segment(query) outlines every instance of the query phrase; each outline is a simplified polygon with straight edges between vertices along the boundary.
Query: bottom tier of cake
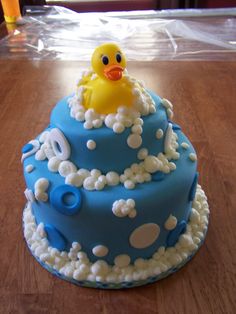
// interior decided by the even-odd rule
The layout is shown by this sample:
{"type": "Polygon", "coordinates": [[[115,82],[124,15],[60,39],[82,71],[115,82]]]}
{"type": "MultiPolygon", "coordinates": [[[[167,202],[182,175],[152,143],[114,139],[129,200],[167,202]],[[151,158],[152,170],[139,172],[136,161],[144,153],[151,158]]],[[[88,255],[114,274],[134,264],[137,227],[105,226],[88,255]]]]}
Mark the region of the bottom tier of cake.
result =
{"type": "Polygon", "coordinates": [[[186,230],[179,238],[178,242],[173,247],[161,247],[148,259],[137,258],[133,264],[126,265],[125,256],[118,262],[119,266],[115,265],[110,265],[102,259],[98,260],[94,263],[90,261],[86,254],[74,243],[70,252],[60,251],[58,249],[51,247],[47,239],[47,235],[44,229],[44,225],[41,223],[37,226],[32,210],[31,203],[27,203],[23,215],[23,221],[24,235],[28,246],[32,254],[42,266],[52,273],[60,278],[81,286],[106,289],[117,289],[134,287],[157,281],[175,272],[191,259],[200,247],[204,240],[207,231],[208,223],[209,209],[206,196],[199,184],[192,204],[192,208],[186,230]]]}

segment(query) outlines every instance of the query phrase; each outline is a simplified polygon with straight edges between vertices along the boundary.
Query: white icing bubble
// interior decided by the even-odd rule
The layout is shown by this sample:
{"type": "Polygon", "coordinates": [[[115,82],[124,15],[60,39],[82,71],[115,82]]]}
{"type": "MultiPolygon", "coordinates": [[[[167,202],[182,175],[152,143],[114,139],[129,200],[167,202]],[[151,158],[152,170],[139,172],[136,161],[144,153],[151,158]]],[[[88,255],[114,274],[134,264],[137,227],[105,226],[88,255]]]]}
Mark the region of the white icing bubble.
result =
{"type": "Polygon", "coordinates": [[[113,171],[109,172],[106,174],[106,178],[107,184],[111,186],[115,186],[115,185],[119,184],[120,179],[118,174],[115,172],[111,172],[113,171]]]}
{"type": "Polygon", "coordinates": [[[34,170],[34,166],[31,164],[30,164],[25,167],[25,171],[28,173],[32,172],[34,170]]]}
{"type": "Polygon", "coordinates": [[[90,176],[90,172],[86,169],[80,168],[82,169],[79,169],[77,173],[85,179],[86,178],[90,176]]]}
{"type": "Polygon", "coordinates": [[[127,267],[130,263],[131,259],[130,258],[127,254],[121,254],[123,255],[119,255],[115,257],[114,262],[115,265],[120,268],[127,267]]]}
{"type": "Polygon", "coordinates": [[[143,123],[144,123],[142,118],[137,118],[134,120],[134,124],[137,125],[141,125],[142,127],[143,123]]]}
{"type": "Polygon", "coordinates": [[[96,181],[95,184],[95,189],[98,190],[102,190],[104,188],[105,184],[104,183],[100,181],[96,181]]]}
{"type": "Polygon", "coordinates": [[[129,239],[131,246],[133,246],[135,248],[142,249],[147,247],[151,245],[156,241],[158,237],[160,232],[160,228],[157,224],[151,223],[146,223],[148,224],[144,224],[136,228],[132,233],[129,239]]]}
{"type": "Polygon", "coordinates": [[[91,266],[91,272],[96,276],[103,276],[107,274],[109,270],[108,264],[104,261],[102,260],[100,260],[96,262],[91,266]]]}
{"type": "Polygon", "coordinates": [[[98,178],[98,182],[99,181],[105,185],[107,182],[106,176],[102,175],[101,174],[98,178]]]}
{"type": "Polygon", "coordinates": [[[59,166],[58,170],[60,175],[64,177],[65,177],[71,173],[73,173],[77,171],[76,167],[75,166],[72,162],[68,161],[62,161],[59,166]]]}
{"type": "Polygon", "coordinates": [[[95,178],[91,176],[86,178],[85,179],[83,183],[83,187],[88,190],[93,190],[95,187],[96,178],[95,178]]]}
{"type": "Polygon", "coordinates": [[[101,176],[101,171],[97,169],[92,169],[90,173],[91,175],[92,176],[96,178],[100,178],[98,177],[101,176]]]}
{"type": "Polygon", "coordinates": [[[36,190],[35,193],[35,198],[39,201],[46,202],[48,199],[48,194],[41,190],[36,190]]]}
{"type": "Polygon", "coordinates": [[[70,174],[66,176],[65,183],[73,186],[79,187],[83,185],[83,182],[84,178],[77,173],[70,173],[70,174]]]}
{"type": "Polygon", "coordinates": [[[172,162],[170,162],[169,165],[170,170],[173,170],[171,171],[176,170],[176,164],[172,162]]]}
{"type": "Polygon", "coordinates": [[[132,134],[128,136],[127,142],[128,146],[134,149],[135,149],[141,146],[142,142],[142,139],[140,135],[136,134],[132,134]]]}
{"type": "Polygon", "coordinates": [[[35,192],[35,196],[36,200],[46,202],[48,199],[48,194],[46,192],[49,186],[49,182],[48,180],[44,178],[41,178],[37,180],[34,185],[35,192]]]}
{"type": "Polygon", "coordinates": [[[75,116],[76,120],[81,121],[81,122],[85,120],[85,117],[84,112],[78,112],[78,114],[77,112],[75,116]]]}
{"type": "Polygon", "coordinates": [[[93,124],[92,121],[86,121],[83,125],[85,129],[92,129],[93,128],[93,124]]]}
{"type": "Polygon", "coordinates": [[[126,202],[129,207],[133,207],[134,209],[135,205],[135,201],[132,199],[128,199],[127,202],[126,202]]]}
{"type": "Polygon", "coordinates": [[[163,137],[163,133],[164,134],[162,129],[158,129],[156,132],[156,137],[157,139],[161,139],[163,137]]]}
{"type": "Polygon", "coordinates": [[[200,216],[198,212],[198,211],[193,208],[192,209],[190,216],[190,221],[193,223],[199,223],[200,221],[200,216]]]}
{"type": "Polygon", "coordinates": [[[185,142],[182,142],[181,145],[181,147],[187,150],[189,148],[189,144],[185,142]]]}
{"type": "Polygon", "coordinates": [[[148,156],[148,150],[145,148],[143,148],[139,150],[138,155],[137,154],[138,159],[143,160],[148,156]]]}
{"type": "Polygon", "coordinates": [[[128,107],[124,106],[120,106],[117,111],[118,113],[123,115],[127,115],[129,111],[128,107]]]}
{"type": "Polygon", "coordinates": [[[98,257],[103,257],[107,255],[108,253],[108,248],[106,246],[102,245],[99,245],[95,246],[92,250],[93,254],[98,257]]]}
{"type": "Polygon", "coordinates": [[[88,140],[86,144],[87,148],[91,150],[94,150],[96,147],[96,142],[93,140],[88,140]]]}
{"type": "Polygon", "coordinates": [[[165,229],[170,230],[172,230],[176,227],[177,223],[177,218],[175,216],[171,215],[170,215],[166,221],[164,225],[165,227],[165,229]]]}
{"type": "Polygon", "coordinates": [[[74,242],[73,241],[72,246],[73,249],[78,251],[81,250],[81,246],[80,243],[76,242],[74,242]]]}
{"type": "Polygon", "coordinates": [[[104,122],[105,122],[105,124],[108,128],[112,128],[114,124],[116,121],[115,115],[114,114],[110,114],[108,115],[107,115],[104,122]]]}
{"type": "Polygon", "coordinates": [[[135,181],[138,183],[142,183],[146,180],[145,179],[143,174],[137,174],[135,177],[135,181]]]}
{"type": "Polygon", "coordinates": [[[116,133],[122,133],[123,132],[125,128],[124,125],[118,122],[114,123],[113,127],[113,131],[116,133]]]}
{"type": "Polygon", "coordinates": [[[85,113],[85,120],[88,121],[92,121],[98,117],[98,113],[97,115],[94,109],[88,109],[85,113]]]}
{"type": "Polygon", "coordinates": [[[37,151],[35,155],[35,159],[39,161],[45,160],[46,159],[46,155],[44,151],[41,149],[37,151]]]}
{"type": "Polygon", "coordinates": [[[93,123],[93,127],[96,128],[100,128],[102,126],[103,122],[103,120],[101,119],[96,119],[91,123],[93,123]]]}
{"type": "Polygon", "coordinates": [[[144,167],[147,172],[152,173],[153,173],[160,169],[161,165],[160,159],[159,161],[158,158],[152,155],[150,155],[146,157],[144,161],[144,167]]]}
{"type": "Polygon", "coordinates": [[[49,170],[52,172],[57,172],[60,164],[62,162],[58,157],[54,156],[55,157],[50,158],[48,162],[48,166],[47,164],[49,170]]]}
{"type": "Polygon", "coordinates": [[[125,168],[124,175],[128,178],[132,176],[132,172],[130,168],[127,168],[126,170],[125,168]]]}
{"type": "Polygon", "coordinates": [[[143,130],[141,125],[137,125],[135,124],[132,128],[131,130],[133,134],[134,133],[140,135],[142,134],[143,130]]]}
{"type": "Polygon", "coordinates": [[[197,161],[197,155],[194,153],[190,153],[189,156],[190,160],[194,162],[197,161]]]}
{"type": "Polygon", "coordinates": [[[87,273],[79,269],[76,269],[73,273],[73,277],[76,281],[77,280],[81,281],[86,279],[87,275],[87,273]]]}
{"type": "Polygon", "coordinates": [[[34,187],[37,191],[37,189],[44,191],[47,190],[47,189],[49,185],[49,181],[45,178],[41,178],[39,179],[35,182],[34,187]]]}
{"type": "Polygon", "coordinates": [[[126,180],[124,183],[124,187],[127,189],[134,189],[135,185],[135,183],[134,182],[130,180],[126,180]]]}
{"type": "Polygon", "coordinates": [[[193,241],[190,235],[184,234],[182,234],[179,239],[179,242],[182,247],[186,248],[190,247],[193,243],[193,241]]]}

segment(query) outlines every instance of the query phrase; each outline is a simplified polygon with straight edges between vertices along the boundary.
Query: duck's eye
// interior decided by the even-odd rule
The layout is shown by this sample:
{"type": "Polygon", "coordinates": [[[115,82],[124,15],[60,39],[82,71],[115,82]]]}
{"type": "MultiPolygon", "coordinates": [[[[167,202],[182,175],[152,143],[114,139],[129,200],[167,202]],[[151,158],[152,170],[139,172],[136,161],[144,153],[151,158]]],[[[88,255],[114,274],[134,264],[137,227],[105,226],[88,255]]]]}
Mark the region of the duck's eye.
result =
{"type": "Polygon", "coordinates": [[[102,56],[102,61],[104,65],[107,65],[109,62],[109,60],[107,56],[102,56]]]}
{"type": "Polygon", "coordinates": [[[120,53],[117,53],[116,56],[116,60],[119,64],[121,62],[122,58],[120,53]]]}

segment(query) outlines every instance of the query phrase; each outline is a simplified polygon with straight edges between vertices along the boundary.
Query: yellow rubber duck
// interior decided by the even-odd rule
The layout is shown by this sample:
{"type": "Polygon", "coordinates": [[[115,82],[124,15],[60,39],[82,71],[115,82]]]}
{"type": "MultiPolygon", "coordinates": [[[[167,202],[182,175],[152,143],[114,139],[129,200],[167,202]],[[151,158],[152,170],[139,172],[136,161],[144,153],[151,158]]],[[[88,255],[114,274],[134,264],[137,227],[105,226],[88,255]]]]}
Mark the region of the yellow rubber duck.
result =
{"type": "Polygon", "coordinates": [[[120,106],[130,106],[134,105],[135,97],[132,92],[133,85],[123,74],[126,67],[126,59],[120,48],[115,43],[106,43],[97,47],[93,53],[91,63],[94,73],[83,77],[78,86],[78,87],[83,86],[82,102],[83,106],[87,108],[87,109],[92,108],[98,113],[103,114],[115,113],[120,106]]]}

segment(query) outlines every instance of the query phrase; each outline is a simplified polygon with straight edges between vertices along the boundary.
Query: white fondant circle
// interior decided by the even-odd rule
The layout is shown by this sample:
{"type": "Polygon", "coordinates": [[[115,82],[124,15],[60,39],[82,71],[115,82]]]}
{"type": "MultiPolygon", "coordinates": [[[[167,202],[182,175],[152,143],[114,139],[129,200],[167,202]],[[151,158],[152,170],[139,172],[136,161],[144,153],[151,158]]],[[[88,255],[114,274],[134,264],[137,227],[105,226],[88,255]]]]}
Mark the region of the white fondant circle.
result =
{"type": "Polygon", "coordinates": [[[129,255],[125,254],[120,255],[116,256],[116,258],[114,260],[114,264],[119,267],[121,268],[123,267],[127,267],[130,263],[131,259],[130,259],[129,255]]]}
{"type": "Polygon", "coordinates": [[[151,245],[156,241],[158,237],[160,232],[160,228],[157,224],[153,223],[147,223],[140,226],[133,231],[129,239],[129,241],[132,247],[136,248],[141,249],[145,248],[151,245]]]}
{"type": "Polygon", "coordinates": [[[99,245],[95,246],[92,250],[93,254],[98,257],[103,257],[107,255],[108,253],[108,248],[106,246],[102,245],[99,245]]]}
{"type": "Polygon", "coordinates": [[[93,140],[88,140],[86,144],[87,148],[90,150],[94,150],[96,147],[96,142],[93,140]]]}
{"type": "Polygon", "coordinates": [[[71,150],[68,142],[64,135],[59,129],[55,128],[53,129],[52,129],[49,136],[52,147],[55,154],[58,158],[62,160],[66,160],[69,159],[71,150]],[[60,147],[60,151],[58,147],[58,145],[60,147]]]}

